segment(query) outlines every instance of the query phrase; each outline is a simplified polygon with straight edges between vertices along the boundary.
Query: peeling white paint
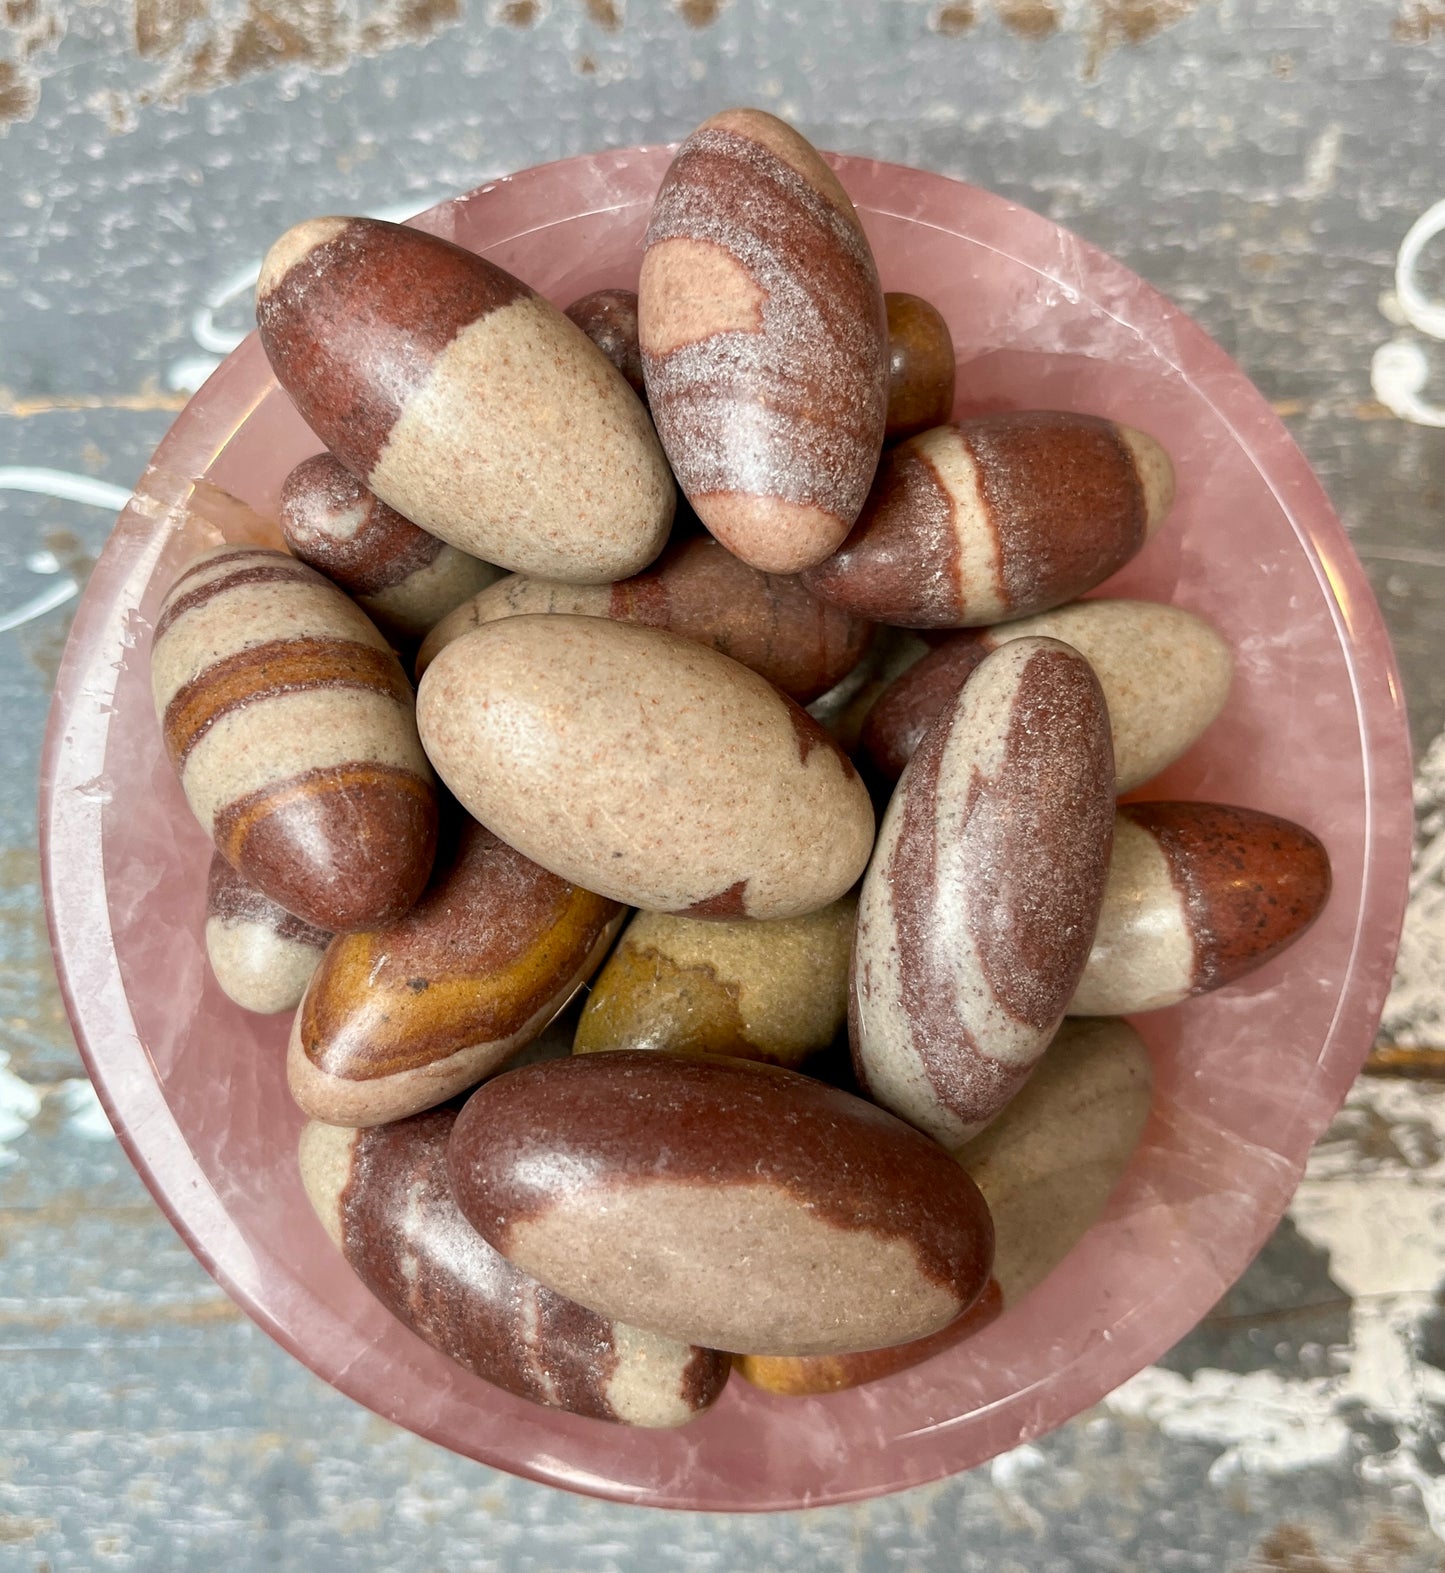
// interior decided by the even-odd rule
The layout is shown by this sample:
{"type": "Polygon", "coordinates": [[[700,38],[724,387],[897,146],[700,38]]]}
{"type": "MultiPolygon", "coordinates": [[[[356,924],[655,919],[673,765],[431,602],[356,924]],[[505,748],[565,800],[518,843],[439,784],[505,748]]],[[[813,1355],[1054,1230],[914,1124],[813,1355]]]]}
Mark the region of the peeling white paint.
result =
{"type": "Polygon", "coordinates": [[[114,1140],[114,1131],[91,1082],[86,1079],[69,1079],[58,1084],[55,1091],[66,1111],[66,1130],[84,1140],[97,1142],[114,1140]]]}
{"type": "Polygon", "coordinates": [[[1275,1370],[1236,1373],[1206,1368],[1186,1377],[1160,1369],[1145,1370],[1109,1397],[1105,1406],[1116,1415],[1147,1419],[1169,1437],[1219,1447],[1209,1478],[1218,1486],[1237,1475],[1275,1475],[1327,1464],[1345,1458],[1351,1436],[1348,1413],[1359,1408],[1396,1430],[1401,1445],[1369,1463],[1372,1481],[1417,1489],[1435,1536],[1445,1542],[1445,1479],[1433,1479],[1415,1458],[1415,1450],[1431,1446],[1445,1399],[1445,1374],[1420,1358],[1424,1324],[1437,1311],[1437,1289],[1445,1280],[1445,1086],[1366,1078],[1352,1090],[1345,1109],[1315,1151],[1289,1214],[1302,1235],[1328,1254],[1331,1277],[1351,1299],[1349,1343],[1333,1352],[1340,1369],[1326,1378],[1293,1378],[1275,1370]]]}
{"type": "Polygon", "coordinates": [[[43,1099],[39,1090],[9,1070],[10,1054],[0,1049],[0,1169],[20,1161],[17,1154],[9,1150],[9,1144],[25,1134],[40,1111],[43,1099]]]}

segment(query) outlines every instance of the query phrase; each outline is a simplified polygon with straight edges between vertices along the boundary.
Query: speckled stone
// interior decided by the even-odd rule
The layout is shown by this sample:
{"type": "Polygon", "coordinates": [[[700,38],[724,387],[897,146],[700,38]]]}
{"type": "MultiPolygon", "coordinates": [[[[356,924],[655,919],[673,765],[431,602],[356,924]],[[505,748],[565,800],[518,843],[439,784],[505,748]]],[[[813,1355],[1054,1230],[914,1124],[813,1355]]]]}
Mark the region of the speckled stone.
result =
{"type": "Polygon", "coordinates": [[[1107,886],[1092,949],[1069,1008],[1071,1016],[1120,1015],[1161,1008],[1235,981],[1272,958],[1302,935],[1322,911],[1331,889],[1327,850],[1311,832],[1289,821],[1251,809],[1197,802],[1157,802],[1125,805],[1118,812],[1107,886]]]}
{"type": "Polygon", "coordinates": [[[795,917],[835,901],[854,884],[866,864],[874,833],[869,796],[845,755],[810,716],[761,677],[724,655],[665,631],[587,616],[514,617],[486,624],[445,648],[426,670],[417,702],[424,747],[445,782],[472,815],[538,863],[576,884],[643,909],[720,919],[795,917]]]}
{"type": "Polygon", "coordinates": [[[721,1054],[793,1066],[830,1045],[846,1020],[848,971],[857,901],[850,896],[807,916],[763,922],[706,922],[652,913],[637,913],[594,983],[576,1031],[574,1053],[587,1053],[628,1048],[721,1054]]]}
{"type": "Polygon", "coordinates": [[[501,571],[423,531],[381,501],[329,454],[318,454],[297,465],[281,488],[280,527],[293,554],[317,569],[353,597],[380,626],[404,639],[421,638],[451,610],[499,578],[501,571]]]}
{"type": "Polygon", "coordinates": [[[983,1192],[994,1218],[996,1234],[994,1273],[1007,1308],[1016,1304],[1054,1270],[1099,1217],[1137,1147],[1151,1108],[1152,1074],[1148,1053],[1136,1032],[1122,1020],[1104,1020],[1064,1023],[1029,1081],[993,1123],[959,1152],[959,1159],[983,1192]]]}
{"type": "Polygon", "coordinates": [[[477,1089],[458,1119],[449,1151],[449,1171],[457,1203],[475,1228],[521,1269],[600,1313],[705,1347],[766,1354],[817,1354],[876,1348],[938,1332],[975,1301],[987,1279],[993,1243],[987,1212],[973,1182],[938,1146],[871,1104],[785,1069],[735,1059],[622,1051],[542,1063],[508,1073],[477,1089]]]}
{"type": "Polygon", "coordinates": [[[867,505],[841,549],[804,576],[815,592],[871,620],[912,628],[983,626],[1030,615],[1075,599],[1124,566],[1164,519],[1173,498],[1173,469],[1161,446],[1143,433],[1093,417],[1055,412],[1020,412],[995,415],[933,428],[890,449],[880,465],[867,505]]]}
{"type": "Polygon", "coordinates": [[[200,555],[178,578],[161,606],[150,658],[153,695],[168,754],[196,816],[226,859],[271,899],[311,924],[330,930],[362,928],[393,919],[412,905],[426,882],[435,847],[437,805],[434,781],[418,741],[411,686],[381,633],[344,594],[315,571],[280,551],[225,546],[200,555]]]}
{"type": "Polygon", "coordinates": [[[635,292],[623,289],[603,289],[591,293],[573,302],[564,314],[582,330],[622,374],[639,397],[645,397],[645,393],[638,325],[638,298],[635,292]]]}
{"type": "Polygon", "coordinates": [[[597,616],[665,629],[732,656],[805,705],[832,687],[862,658],[873,626],[821,600],[805,588],[796,576],[771,575],[748,566],[707,536],[679,541],[646,573],[610,586],[578,586],[514,576],[480,593],[441,622],[424,641],[416,665],[420,674],[444,645],[485,622],[516,615],[563,613],[597,616]]]}
{"type": "Polygon", "coordinates": [[[850,990],[850,1031],[856,1075],[870,1097],[954,1149],[994,1118],[1023,1084],[1059,1025],[1087,958],[1103,894],[1113,818],[1113,760],[1103,696],[1090,666],[1077,652],[1055,641],[1033,638],[1008,642],[987,658],[926,734],[893,795],[862,890],[850,990]]]}
{"type": "Polygon", "coordinates": [[[1222,709],[1230,688],[1234,661],[1228,645],[1209,623],[1181,609],[1144,601],[1094,599],[1016,621],[953,636],[896,679],[871,709],[862,732],[862,748],[872,768],[884,779],[897,779],[930,724],[987,654],[1012,639],[1038,636],[1055,638],[1076,648],[1091,664],[1103,689],[1110,716],[1116,771],[1116,790],[1122,794],[1147,782],[1191,746],[1222,709]]]}
{"type": "Polygon", "coordinates": [[[510,1265],[465,1222],[452,1197],[446,1171],[446,1150],[456,1113],[437,1109],[378,1129],[354,1131],[313,1123],[302,1132],[299,1155],[303,1182],[321,1222],[358,1276],[392,1313],[431,1345],[486,1381],[539,1404],[614,1422],[655,1427],[682,1425],[712,1404],[728,1378],[728,1357],[607,1320],[548,1290],[510,1265]]]}
{"type": "Polygon", "coordinates": [[[295,1017],[287,1058],[288,1083],[298,1104],[310,1117],[339,1125],[368,1126],[404,1117],[447,1100],[492,1073],[542,1032],[600,963],[623,921],[623,908],[544,871],[480,826],[469,822],[422,900],[402,918],[379,929],[337,937],[328,950],[295,1017]]]}
{"type": "Polygon", "coordinates": [[[262,344],[280,383],[317,436],[375,494],[418,526],[472,555],[516,571],[577,582],[605,582],[638,572],[663,548],[674,508],[674,485],[646,411],[606,356],[574,324],[520,281],[471,252],[416,229],[366,218],[310,219],[276,241],[263,263],[257,288],[257,317],[262,344]]]}
{"type": "Polygon", "coordinates": [[[885,441],[899,440],[947,422],[952,412],[955,386],[955,351],[947,323],[934,306],[917,295],[888,291],[884,296],[887,319],[889,377],[885,441]]]}
{"type": "Polygon", "coordinates": [[[795,130],[763,111],[736,108],[713,116],[684,141],[662,182],[647,231],[639,288],[639,324],[648,402],[679,484],[710,531],[742,559],[768,572],[793,573],[828,556],[847,535],[867,494],[882,442],[887,400],[886,316],[872,254],[853,206],[823,159],[795,130]]]}
{"type": "Polygon", "coordinates": [[[796,1356],[734,1355],[733,1368],[750,1383],[767,1391],[790,1396],[807,1396],[837,1392],[879,1380],[922,1363],[953,1348],[994,1322],[1003,1310],[1002,1292],[992,1276],[973,1305],[939,1332],[912,1341],[880,1349],[830,1355],[796,1356]]]}
{"type": "Polygon", "coordinates": [[[213,855],[208,881],[204,939],[210,967],[225,994],[241,1007],[264,1015],[296,1009],[332,935],[291,915],[233,869],[218,852],[213,855]]]}

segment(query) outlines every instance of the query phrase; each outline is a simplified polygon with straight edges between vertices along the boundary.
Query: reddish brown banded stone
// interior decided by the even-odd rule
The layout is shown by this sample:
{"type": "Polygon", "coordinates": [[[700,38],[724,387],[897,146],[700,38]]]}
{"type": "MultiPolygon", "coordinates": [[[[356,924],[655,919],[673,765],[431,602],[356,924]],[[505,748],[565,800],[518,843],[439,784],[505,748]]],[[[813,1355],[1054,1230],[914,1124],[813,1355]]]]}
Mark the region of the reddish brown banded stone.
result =
{"type": "Polygon", "coordinates": [[[716,895],[695,903],[675,915],[697,919],[733,920],[747,917],[746,899],[747,881],[744,877],[716,895]]]}
{"type": "Polygon", "coordinates": [[[169,756],[176,769],[182,769],[190,752],[217,720],[248,705],[279,695],[313,689],[362,689],[382,693],[409,707],[413,691],[392,652],[341,638],[321,636],[272,641],[247,648],[213,662],[178,690],[166,709],[162,727],[169,756]]]}
{"type": "Polygon", "coordinates": [[[1209,803],[1165,802],[1123,805],[1119,811],[1156,838],[1184,905],[1195,954],[1194,993],[1224,985],[1267,961],[1300,936],[1316,920],[1331,892],[1331,873],[1327,851],[1313,834],[1295,823],[1258,811],[1209,803]]]}
{"type": "Polygon", "coordinates": [[[721,332],[660,355],[643,352],[647,391],[659,435],[683,491],[693,498],[717,494],[768,497],[818,508],[848,526],[862,504],[880,449],[886,404],[885,317],[873,259],[857,221],[759,142],[735,132],[705,125],[684,142],[659,188],[646,237],[647,248],[677,237],[718,247],[743,267],[762,294],[760,330],[721,332]]]}
{"type": "Polygon", "coordinates": [[[970,794],[968,863],[979,871],[970,901],[971,932],[985,977],[996,1000],[1015,1020],[1041,1030],[1053,1028],[1063,1014],[1086,962],[1107,875],[1113,823],[1115,774],[1107,709],[1098,681],[1088,663],[1071,651],[1056,649],[1035,653],[1020,674],[999,779],[985,783],[976,776],[970,794]]]}
{"type": "Polygon", "coordinates": [[[320,454],[300,463],[285,480],[280,498],[280,524],[283,535],[295,554],[354,595],[373,595],[402,583],[435,560],[443,548],[442,541],[419,528],[374,495],[330,454],[320,454]],[[337,526],[348,514],[362,513],[360,526],[338,530],[337,526]]]}
{"type": "Polygon", "coordinates": [[[952,500],[930,459],[907,442],[884,455],[868,499],[850,534],[834,555],[800,576],[811,591],[864,617],[902,627],[952,626],[960,614],[960,558],[952,500]]]}
{"type": "Polygon", "coordinates": [[[861,745],[871,765],[884,779],[897,780],[933,721],[959,692],[969,676],[995,646],[986,633],[968,632],[953,636],[898,677],[878,698],[868,715],[861,734],[861,745]]]}
{"type": "Polygon", "coordinates": [[[843,1230],[908,1243],[926,1277],[969,1304],[985,1283],[992,1254],[992,1227],[976,1186],[942,1148],[883,1110],[802,1075],[749,1060],[622,1050],[528,1066],[496,1078],[477,1090],[459,1116],[448,1157],[453,1190],[464,1215],[505,1253],[509,1228],[551,1210],[557,1174],[600,1201],[616,1189],[657,1180],[708,1187],[767,1185],[783,1190],[815,1217],[843,1230]]]}
{"type": "MultiPolygon", "coordinates": [[[[612,1323],[527,1278],[477,1235],[457,1210],[446,1174],[446,1147],[457,1115],[451,1110],[437,1110],[358,1133],[340,1207],[343,1253],[360,1278],[387,1308],[427,1342],[481,1378],[522,1397],[600,1419],[616,1420],[605,1390],[618,1365],[612,1323]]],[[[705,1409],[723,1388],[729,1368],[727,1357],[697,1349],[683,1374],[683,1397],[693,1409],[705,1409]]]]}
{"type": "Polygon", "coordinates": [[[974,1304],[940,1331],[903,1344],[876,1350],[825,1356],[737,1356],[733,1365],[745,1379],[768,1391],[799,1396],[842,1391],[882,1379],[925,1362],[967,1340],[997,1320],[1004,1308],[1003,1293],[996,1279],[991,1278],[974,1304]]]}
{"type": "Polygon", "coordinates": [[[743,562],[710,537],[678,541],[649,572],[612,585],[608,614],[612,619],[663,628],[712,647],[760,673],[802,705],[830,689],[858,663],[873,631],[870,624],[813,596],[797,576],[767,574],[743,562]]]}
{"type": "Polygon", "coordinates": [[[213,855],[208,877],[207,915],[229,924],[247,923],[263,926],[281,938],[323,950],[332,938],[329,931],[308,923],[286,911],[240,874],[218,853],[213,855]]]}
{"type": "Polygon", "coordinates": [[[257,301],[257,318],[261,341],[274,373],[304,419],[344,466],[364,479],[371,471],[399,415],[430,375],[435,360],[465,326],[532,293],[523,283],[481,258],[433,235],[384,221],[354,217],[341,232],[309,252],[257,301]]]}
{"type": "Polygon", "coordinates": [[[955,381],[954,348],[946,321],[932,304],[913,294],[890,292],[884,295],[888,329],[889,389],[885,441],[894,441],[947,422],[952,412],[955,381]]]}
{"type": "Polygon", "coordinates": [[[269,583],[296,583],[312,585],[318,582],[313,570],[280,552],[267,552],[265,560],[260,560],[260,554],[247,553],[236,561],[236,566],[199,586],[185,591],[184,586],[196,573],[216,566],[213,562],[202,563],[181,576],[168,594],[154,632],[155,641],[161,640],[176,620],[219,596],[244,586],[269,583]]]}
{"type": "Polygon", "coordinates": [[[341,937],[328,949],[301,1007],[300,1038],[307,1057],[324,1073],[354,1081],[371,1080],[436,1062],[473,1045],[504,1040],[519,1032],[582,967],[622,908],[616,903],[572,885],[535,864],[470,820],[422,900],[393,924],[341,937]]]}
{"type": "Polygon", "coordinates": [[[316,925],[338,931],[389,920],[407,910],[421,894],[433,861],[438,809],[432,785],[406,768],[360,762],[306,771],[231,802],[217,812],[213,834],[219,850],[244,876],[265,878],[268,889],[284,907],[316,925]],[[397,847],[415,848],[415,859],[409,868],[398,868],[397,847]]]}
{"type": "Polygon", "coordinates": [[[1125,565],[1144,543],[1147,519],[1144,494],[1131,452],[1110,421],[1062,412],[1018,412],[961,423],[959,428],[977,468],[981,492],[999,541],[1004,595],[1016,615],[1041,611],[1075,598],[1125,565]]]}
{"type": "Polygon", "coordinates": [[[593,342],[622,374],[640,398],[645,395],[642,359],[638,333],[638,298],[635,292],[622,289],[604,289],[589,294],[572,303],[564,312],[593,342]]]}

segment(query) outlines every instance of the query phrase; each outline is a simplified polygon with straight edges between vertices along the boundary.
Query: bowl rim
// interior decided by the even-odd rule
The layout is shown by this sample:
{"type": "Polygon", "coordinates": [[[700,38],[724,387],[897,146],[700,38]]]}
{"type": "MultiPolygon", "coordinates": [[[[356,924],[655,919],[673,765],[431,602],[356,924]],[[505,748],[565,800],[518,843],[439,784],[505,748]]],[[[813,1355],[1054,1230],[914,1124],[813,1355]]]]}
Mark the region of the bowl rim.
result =
{"type": "MultiPolygon", "coordinates": [[[[123,1149],[170,1223],[221,1287],[271,1338],[320,1376],[313,1357],[268,1307],[264,1287],[245,1267],[251,1253],[184,1138],[131,1017],[110,929],[102,837],[103,778],[114,682],[131,637],[129,619],[165,539],[164,524],[219,455],[234,426],[234,415],[208,417],[207,406],[224,410],[227,391],[252,386],[260,351],[253,331],[219,366],[164,435],[101,554],[75,615],[56,682],[42,752],[39,805],[41,876],[50,942],[64,1006],[89,1076],[123,1149]],[[83,850],[59,865],[59,847],[83,850]],[[176,431],[188,412],[196,423],[176,431]]],[[[1206,399],[1235,443],[1252,459],[1313,565],[1350,673],[1364,774],[1365,823],[1360,903],[1344,988],[1325,1039],[1326,1051],[1359,1067],[1369,1050],[1384,1002],[1385,987],[1358,974],[1362,946],[1393,962],[1406,905],[1413,823],[1410,744],[1399,673],[1383,619],[1361,564],[1321,485],[1282,422],[1240,367],[1194,320],[1121,262],[1044,216],[954,177],[876,159],[826,153],[847,189],[879,177],[915,202],[884,205],[859,196],[864,213],[921,223],[931,200],[968,198],[1055,247],[1063,236],[1089,266],[1128,284],[1137,303],[1158,316],[1210,381],[1206,399]],[[1255,449],[1267,440],[1276,452],[1266,468],[1255,449]],[[1253,441],[1239,427],[1242,413],[1255,423],[1253,441]]],[[[478,1451],[471,1456],[514,1475],[604,1499],[684,1510],[771,1511],[864,1499],[953,1475],[983,1459],[942,1460],[925,1475],[777,1501],[728,1503],[688,1496],[688,1486],[671,1483],[667,1498],[478,1451]]],[[[554,160],[493,180],[430,208],[410,222],[445,232],[448,210],[526,188],[583,165],[597,173],[669,154],[676,144],[642,144],[554,160]]],[[[1017,1444],[1056,1428],[1155,1359],[1181,1335],[1171,1324],[1152,1345],[1136,1340],[1125,1371],[1046,1415],[1032,1411],[1019,1421],[1017,1444]]],[[[1344,1080],[1334,1106],[1298,1118],[1289,1138],[1299,1150],[1283,1200],[1237,1255],[1240,1272],[1279,1220],[1311,1145],[1349,1086],[1344,1080]]],[[[322,1378],[352,1400],[447,1447],[428,1425],[389,1414],[338,1370],[322,1378]]],[[[1049,276],[1033,259],[1009,252],[1012,261],[1049,276]]],[[[608,210],[581,207],[566,218],[608,210]]]]}

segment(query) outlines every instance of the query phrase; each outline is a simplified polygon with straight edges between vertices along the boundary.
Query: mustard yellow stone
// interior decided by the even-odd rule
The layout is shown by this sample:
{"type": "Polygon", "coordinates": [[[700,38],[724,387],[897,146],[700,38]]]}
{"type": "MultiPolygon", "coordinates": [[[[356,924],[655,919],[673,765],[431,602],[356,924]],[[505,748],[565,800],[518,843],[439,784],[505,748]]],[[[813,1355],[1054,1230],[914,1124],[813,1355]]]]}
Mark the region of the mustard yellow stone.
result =
{"type": "Polygon", "coordinates": [[[578,1026],[573,1051],[588,1053],[624,1048],[723,1054],[793,1066],[832,1043],[846,1015],[848,968],[856,906],[855,897],[849,896],[807,916],[766,921],[704,921],[646,912],[636,914],[597,980],[578,1026]]]}

